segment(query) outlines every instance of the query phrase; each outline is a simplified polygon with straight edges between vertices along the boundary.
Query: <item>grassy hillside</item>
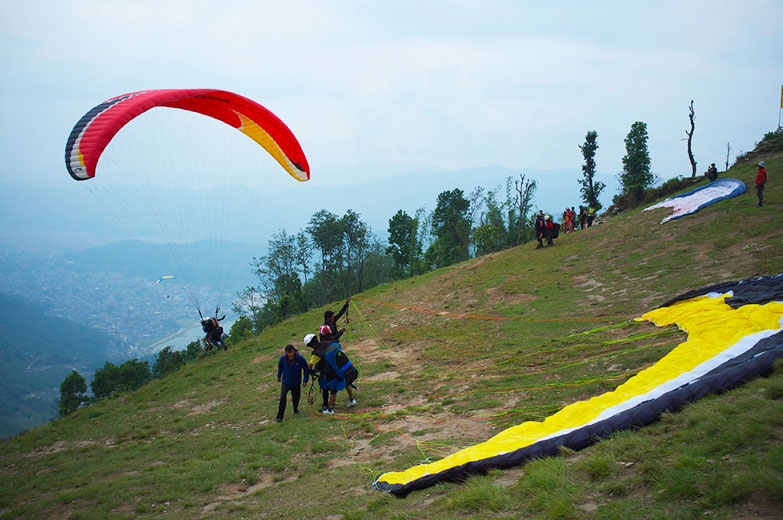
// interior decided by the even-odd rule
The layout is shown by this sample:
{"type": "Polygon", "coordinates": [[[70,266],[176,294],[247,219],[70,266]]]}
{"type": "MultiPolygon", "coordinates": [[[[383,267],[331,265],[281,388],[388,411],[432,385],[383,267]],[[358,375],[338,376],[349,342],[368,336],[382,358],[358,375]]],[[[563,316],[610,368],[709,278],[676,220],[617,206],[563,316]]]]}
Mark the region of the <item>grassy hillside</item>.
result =
{"type": "Polygon", "coordinates": [[[190,365],[133,393],[102,402],[0,445],[0,518],[299,518],[313,515],[325,519],[506,518],[777,518],[783,505],[783,369],[723,395],[709,397],[638,431],[621,432],[587,449],[538,460],[519,467],[415,492],[403,500],[370,489],[379,474],[438,458],[487,438],[509,426],[546,417],[568,404],[612,389],[654,362],[686,338],[682,331],[629,321],[679,293],[715,283],[783,271],[783,235],[781,219],[783,157],[765,157],[770,174],[765,207],[756,208],[751,161],[737,166],[727,173],[752,187],[747,194],[709,207],[691,216],[659,226],[667,210],[642,213],[638,208],[556,241],[556,246],[536,251],[534,243],[356,294],[343,346],[360,369],[358,406],[348,410],[344,393],[340,393],[335,417],[317,415],[318,402],[275,424],[277,401],[276,363],[286,343],[300,344],[302,336],[319,326],[324,308],[293,318],[234,348],[190,365]],[[456,314],[526,318],[512,321],[460,317],[456,314]]]}

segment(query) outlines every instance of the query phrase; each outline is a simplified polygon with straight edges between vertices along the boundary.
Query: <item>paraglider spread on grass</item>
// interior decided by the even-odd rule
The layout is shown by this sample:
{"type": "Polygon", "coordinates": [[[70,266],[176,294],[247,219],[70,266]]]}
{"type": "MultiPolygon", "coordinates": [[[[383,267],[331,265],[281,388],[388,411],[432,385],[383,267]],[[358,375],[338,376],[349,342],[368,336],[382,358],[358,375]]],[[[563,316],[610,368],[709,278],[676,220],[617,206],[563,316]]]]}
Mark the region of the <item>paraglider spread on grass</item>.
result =
{"type": "Polygon", "coordinates": [[[442,481],[456,480],[494,468],[507,468],[536,457],[556,454],[562,445],[577,451],[618,430],[645,425],[657,419],[662,412],[675,410],[707,394],[728,389],[769,371],[774,361],[783,356],[783,274],[715,285],[681,295],[637,319],[650,321],[659,326],[677,325],[688,334],[688,339],[651,367],[642,371],[611,392],[569,405],[541,422],[529,421],[507,429],[487,441],[459,451],[439,461],[381,475],[373,485],[376,489],[402,496],[442,481]]]}
{"type": "Polygon", "coordinates": [[[746,191],[745,183],[736,179],[727,178],[715,181],[685,193],[672,197],[646,208],[642,211],[647,211],[660,208],[673,208],[673,214],[665,218],[660,222],[663,224],[671,220],[677,219],[697,212],[705,207],[720,201],[740,195],[746,191]]]}

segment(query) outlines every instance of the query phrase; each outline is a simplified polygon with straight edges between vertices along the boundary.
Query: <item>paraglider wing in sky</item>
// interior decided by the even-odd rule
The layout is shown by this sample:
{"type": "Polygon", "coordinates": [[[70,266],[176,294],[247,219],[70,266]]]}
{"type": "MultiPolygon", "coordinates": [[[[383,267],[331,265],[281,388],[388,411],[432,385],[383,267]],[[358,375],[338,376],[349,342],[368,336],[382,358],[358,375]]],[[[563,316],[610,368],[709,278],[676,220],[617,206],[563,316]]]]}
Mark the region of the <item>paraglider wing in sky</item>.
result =
{"type": "Polygon", "coordinates": [[[578,450],[615,431],[645,425],[655,420],[662,412],[674,410],[709,393],[727,389],[769,371],[776,359],[783,358],[783,274],[720,284],[684,294],[639,318],[651,321],[660,327],[675,324],[688,333],[687,341],[679,345],[650,368],[643,370],[611,392],[569,405],[541,422],[529,421],[507,429],[487,441],[459,451],[439,461],[381,475],[374,484],[374,488],[401,496],[441,481],[460,479],[470,474],[483,473],[492,468],[506,468],[539,456],[556,454],[561,446],[578,450]]]}
{"type": "Polygon", "coordinates": [[[667,199],[654,205],[643,209],[643,211],[669,207],[673,208],[673,214],[663,219],[660,224],[686,216],[699,211],[705,207],[725,199],[737,196],[745,192],[746,188],[744,183],[736,179],[727,178],[717,180],[706,185],[676,196],[667,199]]]}
{"type": "Polygon", "coordinates": [[[67,141],[65,153],[65,161],[69,173],[75,180],[86,180],[95,176],[98,161],[103,151],[116,134],[131,120],[150,109],[157,107],[177,108],[202,114],[219,120],[243,132],[266,149],[289,174],[300,181],[307,181],[310,176],[309,166],[301,147],[290,129],[273,113],[261,105],[247,98],[227,91],[210,89],[167,89],[135,92],[112,98],[98,105],[86,113],[75,125],[67,141]]]}
{"type": "Polygon", "coordinates": [[[156,282],[156,285],[161,283],[164,280],[170,279],[174,279],[175,277],[171,275],[161,276],[156,282]]]}

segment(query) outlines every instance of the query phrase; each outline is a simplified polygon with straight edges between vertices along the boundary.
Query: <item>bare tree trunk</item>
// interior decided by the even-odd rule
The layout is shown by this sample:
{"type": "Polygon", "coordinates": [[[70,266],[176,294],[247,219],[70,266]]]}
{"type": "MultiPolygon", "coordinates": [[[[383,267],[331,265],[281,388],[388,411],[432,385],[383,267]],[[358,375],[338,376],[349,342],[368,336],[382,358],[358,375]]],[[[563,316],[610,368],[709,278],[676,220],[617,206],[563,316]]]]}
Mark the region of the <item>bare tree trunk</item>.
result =
{"type": "Polygon", "coordinates": [[[726,158],[725,171],[727,171],[729,167],[729,163],[730,147],[730,142],[727,142],[727,154],[726,158]]]}
{"type": "Polygon", "coordinates": [[[688,137],[688,145],[687,149],[689,158],[692,168],[692,178],[695,178],[696,174],[696,166],[697,164],[694,158],[692,151],[692,138],[694,131],[695,125],[694,121],[695,119],[695,115],[693,105],[693,100],[691,100],[689,110],[689,115],[690,123],[691,127],[690,132],[686,130],[686,134],[688,137]]]}

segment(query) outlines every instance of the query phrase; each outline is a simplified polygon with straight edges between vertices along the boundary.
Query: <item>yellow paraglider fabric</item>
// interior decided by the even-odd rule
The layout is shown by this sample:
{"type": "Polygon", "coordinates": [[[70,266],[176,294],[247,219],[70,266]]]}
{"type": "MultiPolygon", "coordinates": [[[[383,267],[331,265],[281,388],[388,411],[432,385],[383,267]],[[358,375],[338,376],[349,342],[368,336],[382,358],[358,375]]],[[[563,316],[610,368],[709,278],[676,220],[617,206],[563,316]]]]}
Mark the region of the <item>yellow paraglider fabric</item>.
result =
{"type": "Polygon", "coordinates": [[[590,399],[568,405],[542,422],[529,421],[507,429],[487,441],[462,450],[436,462],[414,466],[404,471],[383,474],[376,482],[375,487],[390,490],[396,485],[404,485],[422,477],[436,474],[451,468],[516,451],[548,438],[562,435],[596,421],[605,419],[629,407],[657,397],[702,375],[724,361],[719,359],[721,354],[754,335],[758,336],[746,342],[750,347],[760,339],[780,331],[783,302],[773,302],[762,305],[745,305],[735,310],[723,301],[727,294],[719,297],[700,296],[646,313],[639,320],[648,320],[659,326],[675,324],[688,333],[688,340],[681,344],[651,367],[640,372],[613,391],[590,399]]]}

